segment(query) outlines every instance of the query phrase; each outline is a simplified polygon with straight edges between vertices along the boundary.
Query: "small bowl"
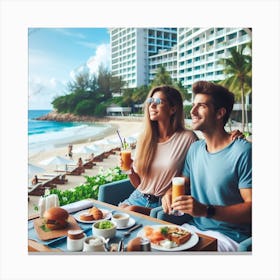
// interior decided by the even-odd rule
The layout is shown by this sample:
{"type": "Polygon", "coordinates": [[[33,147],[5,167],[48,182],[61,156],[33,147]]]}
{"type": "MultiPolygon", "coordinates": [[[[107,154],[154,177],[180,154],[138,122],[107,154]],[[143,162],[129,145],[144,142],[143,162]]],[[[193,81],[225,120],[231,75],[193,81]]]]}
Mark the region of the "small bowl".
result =
{"type": "Polygon", "coordinates": [[[115,213],[114,215],[113,213],[111,220],[116,223],[118,228],[121,228],[126,227],[129,221],[130,216],[128,215],[130,214],[124,213],[115,213]]]}
{"type": "Polygon", "coordinates": [[[105,250],[104,243],[105,245],[105,239],[101,236],[91,236],[86,238],[85,237],[83,244],[83,251],[86,252],[104,252],[105,250]]]}
{"type": "Polygon", "coordinates": [[[96,236],[101,236],[105,238],[111,238],[115,236],[116,232],[116,230],[117,226],[115,222],[106,220],[102,220],[102,221],[97,222],[92,225],[92,234],[96,236]],[[109,228],[99,228],[102,222],[103,223],[105,222],[106,224],[110,224],[112,226],[109,228]]]}

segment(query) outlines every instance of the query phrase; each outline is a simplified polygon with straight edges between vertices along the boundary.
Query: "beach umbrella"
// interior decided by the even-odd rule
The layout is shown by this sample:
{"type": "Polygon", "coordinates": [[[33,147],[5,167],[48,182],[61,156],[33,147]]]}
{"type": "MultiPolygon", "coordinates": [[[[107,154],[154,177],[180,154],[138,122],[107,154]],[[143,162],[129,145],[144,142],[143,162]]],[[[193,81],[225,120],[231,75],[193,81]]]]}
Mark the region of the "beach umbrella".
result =
{"type": "Polygon", "coordinates": [[[94,150],[89,147],[85,146],[84,146],[74,149],[75,150],[72,152],[77,153],[87,154],[94,153],[94,150]]]}
{"type": "Polygon", "coordinates": [[[72,160],[59,156],[54,156],[40,162],[40,164],[45,165],[56,165],[56,167],[59,165],[65,165],[67,168],[67,164],[74,164],[76,163],[72,160]]]}
{"type": "Polygon", "coordinates": [[[92,153],[96,153],[101,152],[101,148],[98,146],[94,144],[90,145],[87,147],[89,148],[94,152],[92,153]]]}
{"type": "Polygon", "coordinates": [[[132,144],[137,142],[137,139],[135,137],[131,136],[130,136],[126,138],[125,139],[125,140],[128,144],[132,144]]]}
{"type": "Polygon", "coordinates": [[[45,169],[42,168],[38,166],[36,166],[32,164],[28,163],[28,174],[30,178],[33,175],[45,172],[45,169]]]}

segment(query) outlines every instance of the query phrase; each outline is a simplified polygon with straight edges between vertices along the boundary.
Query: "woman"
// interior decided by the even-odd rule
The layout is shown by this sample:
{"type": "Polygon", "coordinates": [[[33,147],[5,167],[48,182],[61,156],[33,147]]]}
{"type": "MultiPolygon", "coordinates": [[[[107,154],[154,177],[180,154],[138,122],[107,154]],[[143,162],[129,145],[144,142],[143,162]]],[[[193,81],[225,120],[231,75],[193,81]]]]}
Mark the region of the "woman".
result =
{"type": "Polygon", "coordinates": [[[161,205],[161,198],[170,187],[172,178],[180,175],[186,154],[191,144],[198,139],[194,132],[185,128],[183,106],[183,100],[179,91],[173,87],[164,85],[153,88],[149,93],[146,102],[144,120],[144,130],[137,143],[135,158],[131,168],[131,173],[129,176],[131,182],[136,190],[131,194],[129,198],[121,202],[119,206],[134,211],[149,215],[151,209],[161,205]]]}

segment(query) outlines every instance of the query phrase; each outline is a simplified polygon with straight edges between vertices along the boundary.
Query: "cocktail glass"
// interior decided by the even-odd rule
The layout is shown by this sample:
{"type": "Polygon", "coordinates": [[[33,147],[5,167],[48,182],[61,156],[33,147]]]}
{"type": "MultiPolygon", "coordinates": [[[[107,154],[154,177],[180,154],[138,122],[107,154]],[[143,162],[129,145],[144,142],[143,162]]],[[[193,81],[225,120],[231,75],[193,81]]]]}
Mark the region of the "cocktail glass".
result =
{"type": "Polygon", "coordinates": [[[131,149],[127,148],[122,148],[120,153],[121,155],[121,169],[123,174],[131,174],[131,166],[132,162],[131,155],[131,149]]]}

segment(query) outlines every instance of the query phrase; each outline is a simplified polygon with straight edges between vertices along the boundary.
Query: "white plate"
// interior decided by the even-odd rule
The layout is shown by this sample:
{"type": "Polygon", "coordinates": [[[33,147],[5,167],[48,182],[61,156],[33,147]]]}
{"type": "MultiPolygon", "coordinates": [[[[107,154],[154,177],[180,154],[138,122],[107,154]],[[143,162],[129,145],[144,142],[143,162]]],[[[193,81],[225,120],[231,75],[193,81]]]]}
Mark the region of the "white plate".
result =
{"type": "MultiPolygon", "coordinates": [[[[180,251],[188,249],[194,246],[198,243],[199,239],[198,235],[195,233],[188,230],[192,234],[190,239],[185,243],[176,247],[172,248],[166,248],[162,246],[151,243],[151,248],[156,250],[165,251],[180,251]]],[[[163,227],[173,227],[175,226],[164,225],[152,225],[151,228],[156,229],[163,227]]],[[[137,234],[137,236],[141,237],[145,237],[144,229],[141,229],[137,234]]],[[[175,227],[177,227],[186,230],[185,228],[178,226],[175,227]]]]}
{"type": "Polygon", "coordinates": [[[133,218],[129,218],[128,224],[124,227],[118,227],[116,228],[121,230],[122,229],[126,229],[132,227],[135,223],[136,222],[133,218]]]}
{"type": "Polygon", "coordinates": [[[80,219],[80,215],[85,214],[83,213],[88,213],[88,210],[90,209],[80,211],[74,214],[73,217],[78,221],[82,223],[85,223],[92,224],[105,219],[105,220],[109,220],[110,219],[112,215],[111,212],[105,209],[98,208],[102,211],[103,214],[103,218],[98,220],[86,221],[80,219]]]}

